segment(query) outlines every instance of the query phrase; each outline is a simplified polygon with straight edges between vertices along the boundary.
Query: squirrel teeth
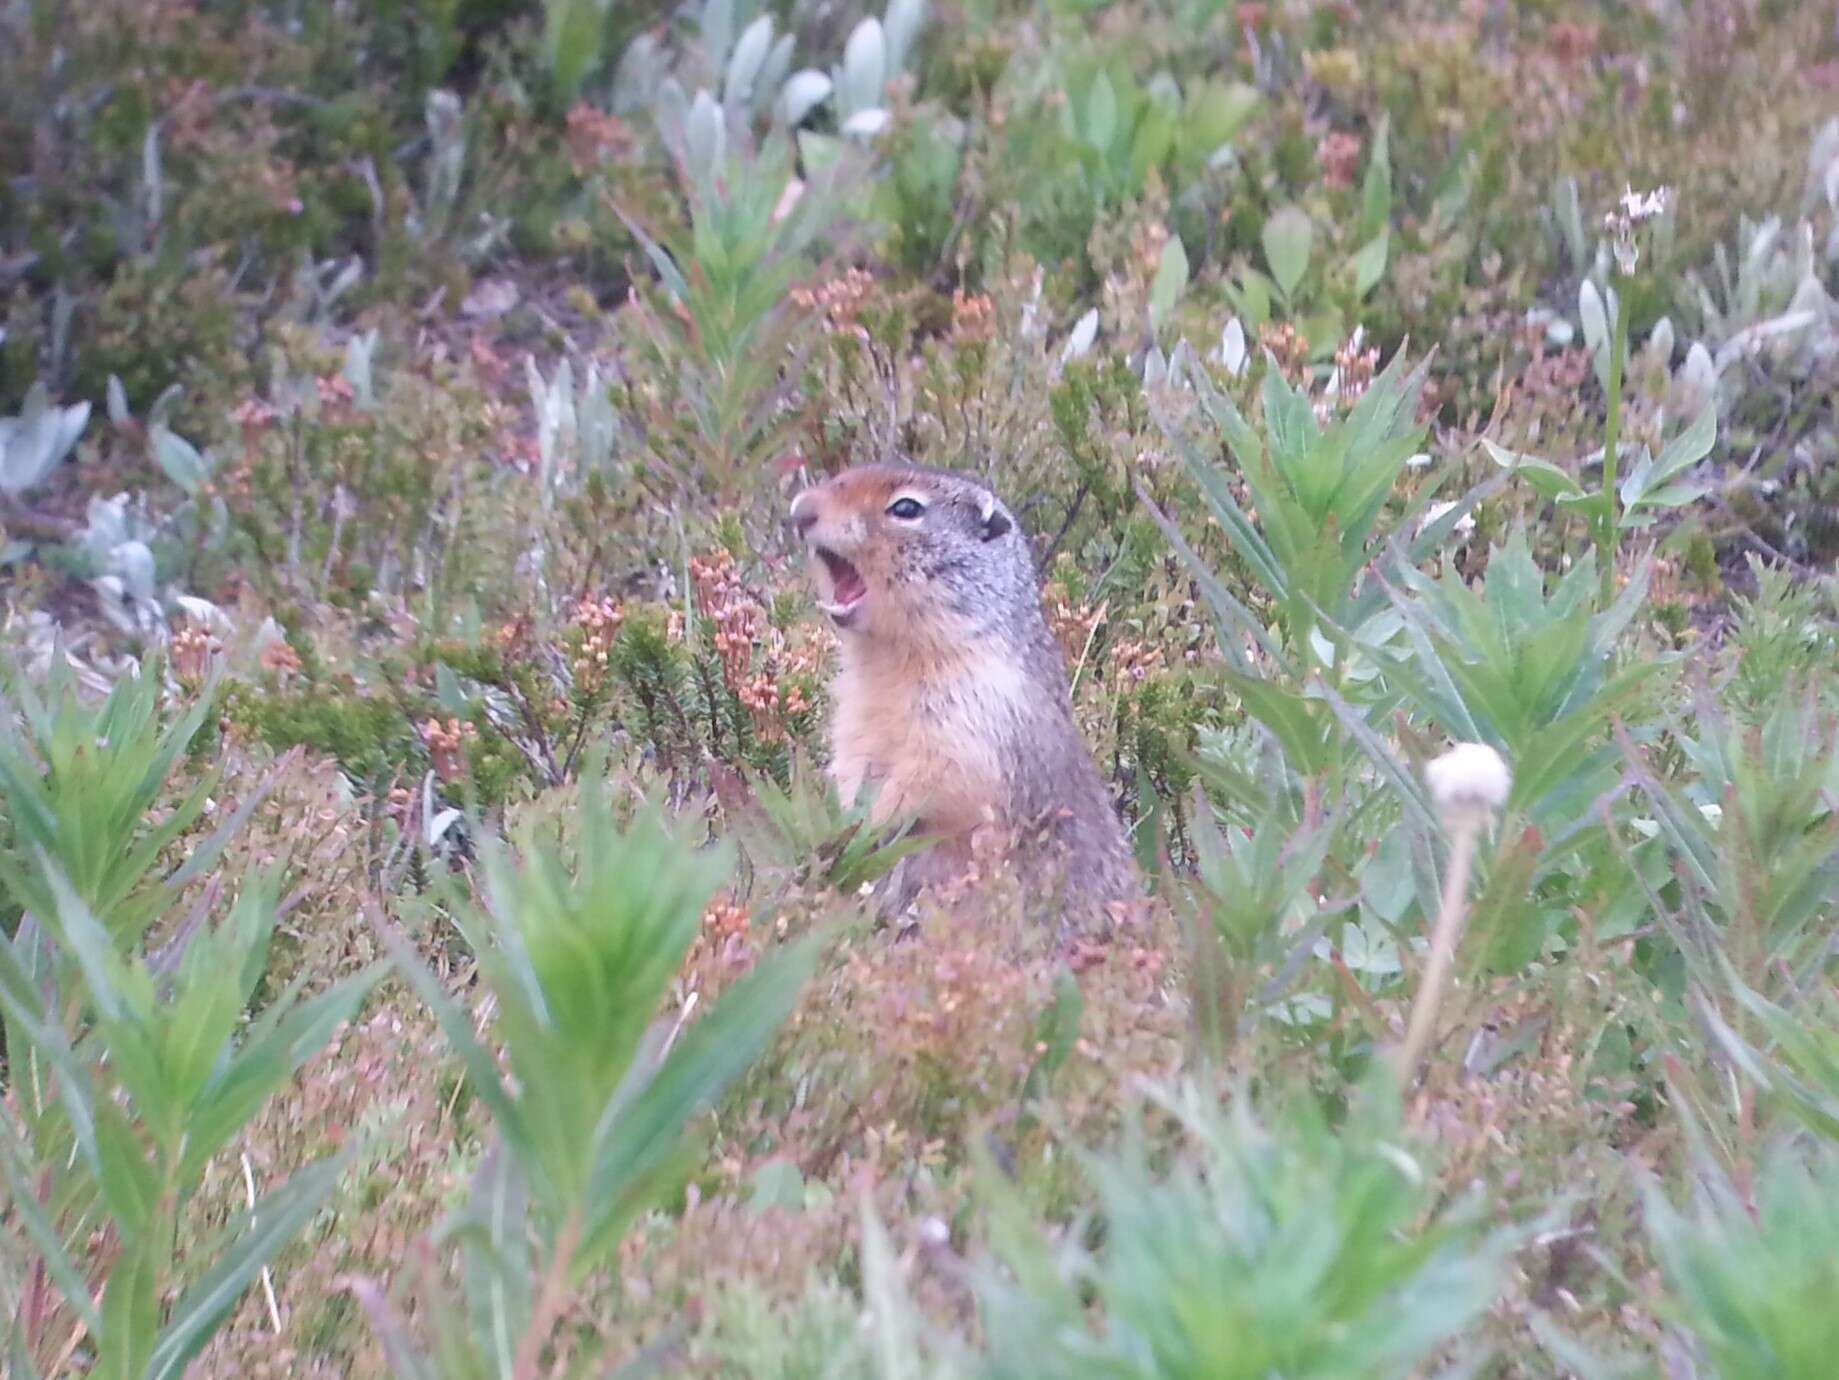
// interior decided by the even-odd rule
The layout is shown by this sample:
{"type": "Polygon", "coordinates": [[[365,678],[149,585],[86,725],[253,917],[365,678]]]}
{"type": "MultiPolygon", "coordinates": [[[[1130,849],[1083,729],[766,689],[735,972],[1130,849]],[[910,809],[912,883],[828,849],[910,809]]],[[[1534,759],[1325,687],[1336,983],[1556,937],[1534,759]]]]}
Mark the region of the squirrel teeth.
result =
{"type": "Polygon", "coordinates": [[[865,596],[859,595],[845,602],[834,603],[818,601],[818,607],[840,628],[847,628],[860,607],[865,596]]]}

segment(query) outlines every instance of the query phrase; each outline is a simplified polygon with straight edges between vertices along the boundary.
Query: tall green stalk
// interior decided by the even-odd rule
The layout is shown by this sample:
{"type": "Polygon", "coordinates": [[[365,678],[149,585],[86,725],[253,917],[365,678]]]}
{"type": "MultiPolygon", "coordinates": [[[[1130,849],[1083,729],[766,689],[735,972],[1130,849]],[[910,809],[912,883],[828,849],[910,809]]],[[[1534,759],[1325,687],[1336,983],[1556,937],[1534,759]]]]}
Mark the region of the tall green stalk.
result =
{"type": "Polygon", "coordinates": [[[1602,604],[1606,608],[1615,597],[1616,555],[1618,524],[1617,499],[1620,417],[1622,405],[1622,387],[1628,340],[1628,314],[1625,298],[1626,279],[1617,274],[1607,306],[1613,314],[1607,384],[1607,408],[1602,473],[1602,491],[1597,511],[1597,545],[1601,556],[1602,604]]]}

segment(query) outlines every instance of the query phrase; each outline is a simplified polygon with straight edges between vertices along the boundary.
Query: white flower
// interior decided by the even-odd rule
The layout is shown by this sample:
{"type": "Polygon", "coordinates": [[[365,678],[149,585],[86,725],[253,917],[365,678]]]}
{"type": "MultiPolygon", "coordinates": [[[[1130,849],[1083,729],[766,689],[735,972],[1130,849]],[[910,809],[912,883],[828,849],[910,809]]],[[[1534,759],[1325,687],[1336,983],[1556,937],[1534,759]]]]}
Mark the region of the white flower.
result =
{"type": "Polygon", "coordinates": [[[1510,791],[1512,778],[1507,764],[1496,750],[1486,744],[1469,742],[1459,744],[1425,766],[1426,779],[1434,803],[1441,810],[1481,805],[1491,810],[1504,806],[1510,791]]]}
{"type": "Polygon", "coordinates": [[[1618,267],[1624,275],[1632,274],[1638,264],[1639,250],[1634,237],[1634,229],[1666,211],[1671,196],[1669,188],[1661,187],[1645,193],[1638,193],[1628,187],[1613,210],[1604,215],[1604,225],[1612,240],[1612,246],[1618,267]]]}
{"type": "Polygon", "coordinates": [[[1626,187],[1621,202],[1621,213],[1630,221],[1636,224],[1663,214],[1670,197],[1670,189],[1663,186],[1646,193],[1638,193],[1626,187]]]}

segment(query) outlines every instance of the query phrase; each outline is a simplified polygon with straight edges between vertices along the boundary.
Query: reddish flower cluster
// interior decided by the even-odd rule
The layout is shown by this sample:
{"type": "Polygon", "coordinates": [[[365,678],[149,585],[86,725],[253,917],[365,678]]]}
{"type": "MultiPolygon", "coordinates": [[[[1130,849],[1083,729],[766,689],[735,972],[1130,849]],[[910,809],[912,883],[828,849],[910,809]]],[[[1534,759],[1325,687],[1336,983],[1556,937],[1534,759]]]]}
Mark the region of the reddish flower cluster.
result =
{"type": "Polygon", "coordinates": [[[800,286],[790,289],[789,296],[794,305],[804,310],[822,312],[828,330],[842,332],[854,328],[861,308],[874,288],[874,279],[865,271],[852,267],[838,277],[830,280],[814,290],[800,286]]]}
{"type": "Polygon", "coordinates": [[[1325,184],[1330,187],[1347,187],[1353,182],[1357,169],[1362,146],[1358,136],[1344,131],[1334,131],[1326,135],[1317,146],[1317,160],[1321,168],[1325,184]]]}
{"type": "Polygon", "coordinates": [[[465,772],[464,744],[477,736],[475,725],[451,717],[444,722],[436,718],[431,718],[420,725],[420,735],[430,754],[436,774],[441,780],[449,782],[459,779],[465,772]]]}
{"type": "Polygon", "coordinates": [[[220,648],[220,643],[203,626],[193,624],[178,630],[172,636],[170,650],[173,671],[180,684],[189,691],[195,691],[203,682],[211,658],[220,648]]]}
{"type": "Polygon", "coordinates": [[[623,608],[606,595],[598,599],[585,595],[577,600],[571,619],[569,642],[574,649],[571,664],[576,692],[586,695],[594,694],[605,684],[612,648],[625,618],[623,608]]]}

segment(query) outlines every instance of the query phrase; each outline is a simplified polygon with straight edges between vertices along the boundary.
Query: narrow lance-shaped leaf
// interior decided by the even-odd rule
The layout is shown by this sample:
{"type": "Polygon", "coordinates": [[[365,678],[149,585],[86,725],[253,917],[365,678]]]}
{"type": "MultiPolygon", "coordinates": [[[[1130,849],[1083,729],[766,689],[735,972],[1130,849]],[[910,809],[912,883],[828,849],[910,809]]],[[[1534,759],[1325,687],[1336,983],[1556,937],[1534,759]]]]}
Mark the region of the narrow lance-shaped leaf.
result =
{"type": "Polygon", "coordinates": [[[284,1184],[231,1222],[224,1236],[233,1242],[198,1282],[179,1300],[154,1346],[144,1373],[145,1380],[178,1380],[264,1265],[306,1225],[332,1191],[353,1153],[349,1150],[298,1171],[284,1184]]]}
{"type": "Polygon", "coordinates": [[[611,1245],[636,1205],[635,1196],[672,1151],[690,1117],[707,1107],[748,1066],[788,1014],[816,959],[815,944],[807,938],[766,959],[721,997],[712,1010],[692,1024],[643,1091],[610,1113],[596,1133],[594,1159],[586,1201],[587,1215],[578,1259],[583,1270],[611,1245]]]}
{"type": "Polygon", "coordinates": [[[372,925],[400,972],[430,1009],[465,1068],[476,1093],[491,1112],[502,1134],[522,1153],[527,1152],[527,1139],[519,1112],[500,1079],[496,1063],[474,1036],[470,1020],[450,999],[435,976],[424,965],[408,940],[375,909],[371,911],[372,925]]]}
{"type": "Polygon", "coordinates": [[[37,1192],[27,1173],[28,1151],[23,1136],[15,1125],[10,1108],[0,1102],[0,1178],[4,1178],[10,1199],[9,1209],[17,1216],[28,1238],[37,1249],[41,1263],[73,1313],[94,1334],[102,1327],[91,1300],[89,1288],[39,1203],[37,1192]]]}

